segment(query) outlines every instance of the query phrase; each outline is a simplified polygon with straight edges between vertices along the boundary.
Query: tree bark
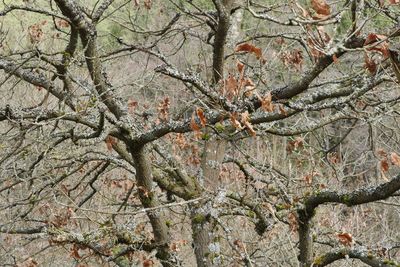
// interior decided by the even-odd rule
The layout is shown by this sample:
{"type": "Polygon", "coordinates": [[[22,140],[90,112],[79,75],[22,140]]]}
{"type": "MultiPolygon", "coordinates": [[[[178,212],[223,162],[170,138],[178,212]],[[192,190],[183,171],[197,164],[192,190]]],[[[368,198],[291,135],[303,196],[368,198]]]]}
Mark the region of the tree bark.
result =
{"type": "Polygon", "coordinates": [[[303,267],[309,267],[312,265],[313,259],[313,242],[311,232],[311,218],[307,213],[305,210],[299,210],[298,213],[298,221],[299,227],[298,231],[299,235],[299,251],[300,249],[299,256],[300,266],[303,267]]]}
{"type": "MultiPolygon", "coordinates": [[[[213,260],[219,255],[214,251],[210,251],[210,246],[213,240],[213,219],[210,215],[206,207],[206,203],[203,201],[192,207],[191,219],[193,244],[196,258],[197,266],[202,267],[209,267],[213,266],[213,260]]],[[[215,6],[218,14],[218,23],[216,28],[215,37],[213,48],[213,83],[217,84],[220,80],[224,78],[224,51],[230,24],[230,10],[234,0],[213,0],[215,6]]],[[[222,162],[224,157],[226,144],[224,140],[212,139],[205,143],[201,166],[203,176],[204,186],[210,189],[214,189],[218,188],[219,182],[219,167],[222,162]]]]}
{"type": "MultiPolygon", "coordinates": [[[[145,147],[141,147],[139,148],[131,149],[131,153],[135,164],[136,172],[136,180],[139,190],[139,198],[144,208],[151,208],[159,206],[159,203],[156,192],[154,192],[153,183],[153,179],[151,169],[151,163],[147,156],[145,147]]],[[[154,211],[148,211],[147,214],[153,230],[154,240],[158,247],[158,251],[156,255],[161,261],[162,265],[167,267],[178,266],[169,249],[170,236],[168,230],[162,211],[156,210],[154,211]]]]}

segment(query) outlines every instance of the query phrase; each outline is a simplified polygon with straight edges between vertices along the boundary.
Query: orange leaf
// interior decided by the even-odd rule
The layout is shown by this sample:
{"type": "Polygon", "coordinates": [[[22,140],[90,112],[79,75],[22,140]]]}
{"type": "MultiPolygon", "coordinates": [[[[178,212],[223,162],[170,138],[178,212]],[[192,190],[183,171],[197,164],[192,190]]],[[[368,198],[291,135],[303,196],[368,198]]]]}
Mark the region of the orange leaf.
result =
{"type": "Polygon", "coordinates": [[[335,53],[332,57],[334,63],[337,64],[339,63],[339,61],[335,53]]]}
{"type": "Polygon", "coordinates": [[[151,259],[145,259],[143,262],[143,267],[150,267],[154,266],[154,261],[151,259]]]}
{"type": "Polygon", "coordinates": [[[331,12],[330,7],[326,2],[325,0],[312,0],[311,3],[312,7],[316,12],[318,14],[327,16],[330,15],[331,12]]]}
{"type": "Polygon", "coordinates": [[[237,95],[238,87],[238,83],[236,79],[233,75],[229,75],[227,79],[225,84],[227,93],[228,94],[228,98],[232,98],[232,97],[237,95]]]}
{"type": "Polygon", "coordinates": [[[311,174],[307,174],[303,179],[304,179],[307,185],[311,185],[313,180],[313,176],[311,174]]]}
{"type": "Polygon", "coordinates": [[[79,247],[75,244],[74,244],[71,249],[70,255],[76,260],[82,259],[81,258],[81,256],[79,254],[79,247]]]}
{"type": "Polygon", "coordinates": [[[396,166],[400,166],[400,157],[397,153],[393,152],[391,154],[391,163],[396,166]]]}
{"type": "Polygon", "coordinates": [[[380,166],[381,170],[383,173],[388,171],[389,169],[389,164],[387,158],[383,158],[380,162],[380,166]]]}
{"type": "Polygon", "coordinates": [[[313,181],[313,178],[317,176],[320,176],[321,174],[315,171],[314,171],[311,173],[307,174],[304,178],[305,181],[307,185],[311,185],[313,181]]]}
{"type": "Polygon", "coordinates": [[[375,74],[377,69],[377,65],[375,61],[372,59],[368,57],[367,53],[366,52],[364,58],[365,62],[364,66],[371,74],[375,74]]]}
{"type": "Polygon", "coordinates": [[[304,139],[301,137],[297,137],[293,140],[288,142],[287,144],[286,151],[287,149],[288,153],[292,153],[292,152],[301,148],[303,148],[304,144],[304,139]]]}
{"type": "Polygon", "coordinates": [[[385,150],[383,149],[377,149],[376,153],[380,156],[383,157],[387,157],[387,154],[385,150]]]}
{"type": "Polygon", "coordinates": [[[242,73],[244,70],[244,64],[239,61],[237,61],[237,69],[240,74],[242,74],[242,73]]]}
{"type": "Polygon", "coordinates": [[[339,233],[341,234],[337,234],[338,239],[339,237],[339,242],[346,246],[351,246],[353,241],[352,235],[349,233],[339,233]]]}
{"type": "Polygon", "coordinates": [[[389,45],[387,41],[387,37],[385,35],[381,35],[373,33],[370,33],[367,37],[364,43],[364,47],[366,45],[371,45],[376,42],[380,42],[379,43],[368,48],[368,50],[380,52],[385,58],[388,58],[390,55],[389,49],[389,45]]]}
{"type": "Polygon", "coordinates": [[[285,66],[290,67],[294,66],[295,67],[297,71],[301,71],[304,59],[303,61],[303,58],[302,51],[298,49],[295,49],[291,51],[285,51],[281,53],[280,57],[279,57],[285,66]]]}
{"type": "Polygon", "coordinates": [[[338,153],[336,152],[331,152],[329,153],[328,153],[327,157],[329,162],[332,164],[336,164],[340,163],[341,158],[340,157],[338,153]]]}
{"type": "Polygon", "coordinates": [[[113,137],[109,135],[110,136],[107,136],[105,140],[108,151],[112,151],[113,147],[113,144],[114,146],[117,142],[117,140],[113,137]]]}
{"type": "Polygon", "coordinates": [[[255,85],[253,81],[252,83],[252,80],[248,78],[247,77],[244,81],[243,79],[243,86],[246,87],[247,90],[251,90],[254,89],[255,85]]]}
{"type": "Polygon", "coordinates": [[[272,96],[271,92],[268,92],[265,96],[260,99],[261,103],[261,107],[264,111],[268,112],[272,112],[274,111],[274,107],[272,103],[272,96]]]}
{"type": "Polygon", "coordinates": [[[254,53],[257,59],[259,59],[263,61],[263,63],[265,63],[265,59],[263,57],[261,48],[259,48],[251,44],[245,43],[244,44],[238,45],[235,50],[235,52],[243,52],[254,53]]]}
{"type": "Polygon", "coordinates": [[[206,126],[207,121],[203,111],[201,108],[197,108],[196,111],[198,117],[199,117],[201,125],[204,127],[206,126]]]}
{"type": "Polygon", "coordinates": [[[165,121],[168,120],[170,104],[170,100],[168,96],[166,96],[158,106],[158,108],[157,108],[159,113],[158,116],[161,121],[165,121]]]}
{"type": "Polygon", "coordinates": [[[201,128],[196,122],[194,114],[193,113],[190,124],[190,128],[195,132],[195,136],[198,137],[200,136],[198,135],[202,135],[201,134],[200,130],[201,128]]]}
{"type": "Polygon", "coordinates": [[[236,112],[234,112],[230,114],[230,119],[232,123],[232,124],[235,128],[240,130],[243,129],[242,125],[240,123],[237,119],[238,113],[236,112]]]}
{"type": "Polygon", "coordinates": [[[246,97],[250,97],[252,94],[255,88],[255,84],[253,83],[251,79],[247,78],[241,81],[242,85],[246,91],[244,93],[246,97]]]}
{"type": "Polygon", "coordinates": [[[241,114],[241,123],[247,128],[249,132],[252,136],[256,136],[256,132],[253,127],[249,120],[250,120],[249,114],[248,111],[245,111],[245,112],[241,114]]]}
{"type": "Polygon", "coordinates": [[[133,113],[137,106],[138,106],[138,102],[132,99],[129,99],[128,104],[128,109],[130,113],[133,113]]]}
{"type": "Polygon", "coordinates": [[[281,104],[278,105],[279,111],[279,113],[282,115],[287,116],[288,114],[286,110],[285,110],[283,105],[281,104]]]}

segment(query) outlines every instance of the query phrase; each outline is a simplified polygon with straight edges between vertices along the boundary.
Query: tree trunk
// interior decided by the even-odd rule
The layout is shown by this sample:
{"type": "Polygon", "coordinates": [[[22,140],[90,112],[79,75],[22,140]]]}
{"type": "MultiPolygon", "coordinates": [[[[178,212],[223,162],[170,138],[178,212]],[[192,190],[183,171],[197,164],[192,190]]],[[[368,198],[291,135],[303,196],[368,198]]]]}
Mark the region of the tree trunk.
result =
{"type": "Polygon", "coordinates": [[[298,213],[298,221],[299,227],[298,231],[299,237],[299,256],[300,266],[303,267],[309,267],[312,265],[313,259],[313,242],[311,232],[311,219],[307,214],[305,210],[299,210],[298,213]]]}
{"type": "MultiPolygon", "coordinates": [[[[193,204],[191,213],[192,235],[195,255],[198,267],[211,267],[214,263],[213,261],[218,257],[219,251],[216,250],[218,243],[213,246],[213,219],[210,215],[211,207],[209,209],[203,201],[194,206],[193,204]]],[[[217,0],[213,2],[218,12],[218,23],[216,29],[213,50],[213,83],[216,84],[222,79],[224,79],[224,66],[225,46],[230,25],[230,10],[234,0],[225,0],[221,1],[217,0]]],[[[217,189],[220,183],[219,178],[219,168],[224,158],[226,143],[224,140],[219,140],[214,138],[205,143],[201,166],[203,183],[204,187],[211,190],[217,189]]]]}
{"type": "Polygon", "coordinates": [[[202,206],[206,203],[201,202],[196,205],[192,205],[191,220],[192,234],[193,242],[193,246],[197,264],[198,267],[205,267],[212,266],[212,262],[211,253],[209,250],[209,245],[212,240],[212,225],[207,217],[207,212],[202,211],[202,206]]]}
{"type": "MultiPolygon", "coordinates": [[[[152,208],[160,205],[159,203],[156,192],[154,192],[153,183],[153,179],[151,169],[151,162],[147,156],[145,146],[138,149],[130,149],[135,163],[136,171],[136,181],[139,189],[138,191],[140,200],[144,208],[152,208]]],[[[172,256],[169,249],[169,244],[170,238],[165,220],[162,212],[158,210],[148,211],[147,214],[153,230],[154,240],[158,247],[157,256],[161,261],[164,266],[172,267],[177,265],[172,256]]]]}

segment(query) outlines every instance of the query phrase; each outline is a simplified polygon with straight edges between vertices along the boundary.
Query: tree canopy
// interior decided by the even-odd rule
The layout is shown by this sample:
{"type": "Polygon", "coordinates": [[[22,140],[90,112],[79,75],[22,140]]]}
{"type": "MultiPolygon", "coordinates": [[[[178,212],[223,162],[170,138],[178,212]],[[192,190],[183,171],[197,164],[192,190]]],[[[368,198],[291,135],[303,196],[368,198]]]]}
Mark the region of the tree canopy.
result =
{"type": "Polygon", "coordinates": [[[400,104],[400,52],[398,43],[400,34],[399,0],[293,0],[288,1],[250,0],[38,0],[4,1],[0,5],[0,249],[0,260],[6,266],[32,267],[43,266],[258,266],[400,266],[399,220],[400,212],[400,104]]]}

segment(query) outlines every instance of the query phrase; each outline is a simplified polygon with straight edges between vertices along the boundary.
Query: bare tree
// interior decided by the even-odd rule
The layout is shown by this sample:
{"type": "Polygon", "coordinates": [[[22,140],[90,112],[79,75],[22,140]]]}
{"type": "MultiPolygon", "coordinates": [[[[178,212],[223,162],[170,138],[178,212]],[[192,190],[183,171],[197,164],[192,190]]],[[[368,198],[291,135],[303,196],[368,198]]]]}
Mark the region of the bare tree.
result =
{"type": "Polygon", "coordinates": [[[274,1],[202,0],[134,1],[116,0],[78,1],[72,0],[4,1],[0,4],[1,30],[0,59],[2,99],[0,105],[1,137],[0,149],[1,243],[1,261],[10,266],[48,266],[72,264],[79,266],[305,266],[362,266],[397,266],[400,257],[398,232],[400,175],[399,137],[398,130],[400,61],[396,43],[400,34],[398,1],[274,1]]]}

